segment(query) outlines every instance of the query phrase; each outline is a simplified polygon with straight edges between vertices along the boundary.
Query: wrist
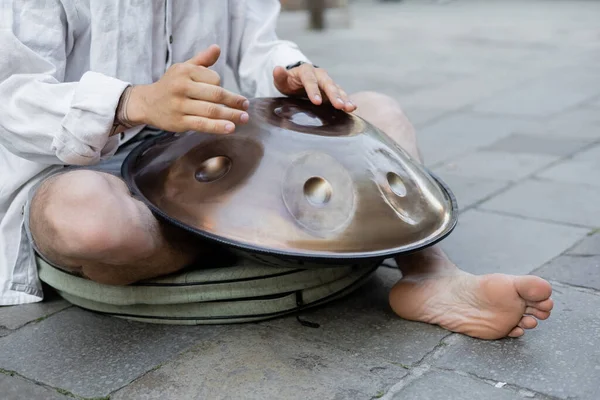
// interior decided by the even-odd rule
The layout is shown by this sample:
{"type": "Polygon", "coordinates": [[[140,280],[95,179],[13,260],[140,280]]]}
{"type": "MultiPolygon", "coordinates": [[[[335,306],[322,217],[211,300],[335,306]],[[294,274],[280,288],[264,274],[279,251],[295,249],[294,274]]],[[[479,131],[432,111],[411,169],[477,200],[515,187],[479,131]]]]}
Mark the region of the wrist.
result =
{"type": "Polygon", "coordinates": [[[123,95],[122,113],[117,115],[123,118],[123,122],[131,127],[147,123],[145,101],[145,95],[146,85],[140,85],[127,88],[123,95]]]}

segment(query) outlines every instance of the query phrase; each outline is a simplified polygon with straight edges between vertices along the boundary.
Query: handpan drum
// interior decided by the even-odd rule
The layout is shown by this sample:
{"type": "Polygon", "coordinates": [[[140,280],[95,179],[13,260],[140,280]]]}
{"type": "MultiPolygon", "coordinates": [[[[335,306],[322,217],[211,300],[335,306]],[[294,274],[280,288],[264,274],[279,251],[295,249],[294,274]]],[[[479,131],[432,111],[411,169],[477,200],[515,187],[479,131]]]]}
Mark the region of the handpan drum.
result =
{"type": "Polygon", "coordinates": [[[158,216],[203,238],[256,257],[273,256],[282,259],[329,264],[379,260],[432,245],[449,234],[457,223],[457,206],[454,196],[447,186],[418,163],[384,133],[358,116],[326,106],[315,106],[307,100],[286,98],[259,98],[250,100],[250,121],[228,136],[194,132],[162,134],[144,143],[132,151],[125,161],[122,171],[130,190],[158,216]]]}

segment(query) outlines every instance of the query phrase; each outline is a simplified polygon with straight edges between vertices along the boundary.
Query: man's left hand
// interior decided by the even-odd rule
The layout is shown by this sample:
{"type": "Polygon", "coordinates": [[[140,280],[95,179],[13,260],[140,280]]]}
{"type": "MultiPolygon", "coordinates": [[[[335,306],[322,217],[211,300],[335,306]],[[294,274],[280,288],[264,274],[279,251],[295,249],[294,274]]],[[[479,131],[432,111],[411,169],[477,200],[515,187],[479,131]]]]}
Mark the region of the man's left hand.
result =
{"type": "Polygon", "coordinates": [[[289,96],[307,96],[313,104],[318,105],[329,102],[334,108],[350,112],[355,111],[357,107],[348,99],[348,95],[333,80],[324,69],[316,68],[310,64],[306,63],[288,70],[282,67],[276,67],[273,72],[274,82],[276,88],[283,94],[289,96]],[[325,99],[322,98],[324,93],[325,99]]]}

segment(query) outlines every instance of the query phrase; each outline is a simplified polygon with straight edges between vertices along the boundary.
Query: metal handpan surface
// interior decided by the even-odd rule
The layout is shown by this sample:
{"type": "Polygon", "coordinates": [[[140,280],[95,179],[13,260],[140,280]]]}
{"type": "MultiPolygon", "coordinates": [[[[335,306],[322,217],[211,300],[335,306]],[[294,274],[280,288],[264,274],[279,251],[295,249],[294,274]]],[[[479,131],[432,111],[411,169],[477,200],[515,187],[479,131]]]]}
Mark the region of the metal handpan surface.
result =
{"type": "Polygon", "coordinates": [[[167,133],[144,143],[132,151],[124,162],[122,173],[132,193],[147,204],[153,212],[174,224],[203,237],[255,254],[267,254],[297,259],[336,260],[379,259],[424,248],[446,237],[455,228],[458,210],[454,196],[445,184],[417,163],[385,134],[363,119],[327,106],[314,106],[308,100],[284,98],[260,98],[250,100],[250,122],[229,135],[221,135],[190,132],[179,134],[167,133]]]}

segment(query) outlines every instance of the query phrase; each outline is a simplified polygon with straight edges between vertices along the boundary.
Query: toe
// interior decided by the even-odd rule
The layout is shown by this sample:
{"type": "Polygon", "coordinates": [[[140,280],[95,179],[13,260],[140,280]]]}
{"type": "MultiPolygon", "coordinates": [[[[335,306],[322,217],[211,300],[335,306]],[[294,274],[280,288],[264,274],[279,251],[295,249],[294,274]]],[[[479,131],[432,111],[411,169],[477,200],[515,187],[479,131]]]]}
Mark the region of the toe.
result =
{"type": "Polygon", "coordinates": [[[550,311],[543,311],[539,309],[532,307],[526,307],[525,314],[527,315],[531,315],[540,320],[544,320],[548,319],[550,315],[550,311]]]}
{"type": "Polygon", "coordinates": [[[530,316],[524,316],[520,321],[518,325],[518,327],[525,329],[532,329],[536,327],[537,327],[538,323],[536,319],[530,316]]]}
{"type": "Polygon", "coordinates": [[[521,276],[516,278],[515,282],[515,286],[520,296],[527,302],[541,302],[548,299],[552,293],[552,288],[549,282],[539,277],[531,275],[521,276]]]}
{"type": "Polygon", "coordinates": [[[523,329],[519,327],[515,327],[508,335],[509,337],[513,337],[513,338],[522,336],[523,334],[524,336],[524,331],[523,329]]]}
{"type": "Polygon", "coordinates": [[[548,312],[552,310],[554,305],[554,304],[553,300],[549,298],[543,301],[531,302],[526,302],[527,307],[531,307],[535,308],[539,310],[548,312]]]}

